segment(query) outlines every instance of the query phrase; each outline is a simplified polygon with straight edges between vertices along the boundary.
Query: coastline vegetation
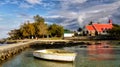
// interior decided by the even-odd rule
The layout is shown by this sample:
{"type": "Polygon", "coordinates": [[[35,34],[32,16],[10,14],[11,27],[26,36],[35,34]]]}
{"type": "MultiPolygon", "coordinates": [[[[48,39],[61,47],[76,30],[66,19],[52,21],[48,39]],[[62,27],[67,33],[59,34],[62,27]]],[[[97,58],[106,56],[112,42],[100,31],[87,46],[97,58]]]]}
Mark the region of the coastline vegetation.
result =
{"type": "Polygon", "coordinates": [[[116,39],[120,39],[120,25],[116,24],[113,24],[113,28],[109,30],[108,31],[108,32],[110,36],[115,38],[116,39]]]}
{"type": "Polygon", "coordinates": [[[12,30],[8,33],[10,37],[8,38],[11,39],[32,39],[37,38],[35,39],[40,38],[45,38],[58,37],[62,37],[64,32],[64,28],[62,26],[55,24],[49,25],[45,23],[45,19],[42,17],[38,15],[34,16],[34,22],[32,23],[28,21],[22,25],[21,25],[19,29],[16,29],[12,30]]]}
{"type": "MultiPolygon", "coordinates": [[[[17,29],[11,30],[8,34],[11,36],[7,39],[35,39],[40,38],[45,39],[47,38],[52,39],[50,38],[57,39],[55,38],[59,39],[57,38],[61,39],[63,38],[63,34],[66,33],[70,33],[71,31],[67,29],[65,29],[61,26],[56,24],[53,24],[49,25],[45,23],[45,19],[42,17],[38,15],[37,15],[33,17],[34,21],[32,23],[29,21],[26,22],[22,25],[21,25],[19,29],[17,29]]],[[[104,40],[120,40],[120,25],[116,24],[113,24],[113,28],[108,30],[106,30],[107,34],[108,35],[97,35],[91,38],[94,40],[99,40],[97,39],[104,40]]],[[[86,36],[82,28],[80,26],[77,31],[78,31],[78,32],[73,32],[74,33],[74,37],[77,37],[81,36],[88,37],[87,34],[86,36]],[[78,34],[79,31],[80,32],[83,32],[80,34],[78,34]]],[[[92,21],[88,24],[92,24],[93,23],[92,21]]],[[[89,39],[90,38],[86,39],[89,40],[89,39]]]]}

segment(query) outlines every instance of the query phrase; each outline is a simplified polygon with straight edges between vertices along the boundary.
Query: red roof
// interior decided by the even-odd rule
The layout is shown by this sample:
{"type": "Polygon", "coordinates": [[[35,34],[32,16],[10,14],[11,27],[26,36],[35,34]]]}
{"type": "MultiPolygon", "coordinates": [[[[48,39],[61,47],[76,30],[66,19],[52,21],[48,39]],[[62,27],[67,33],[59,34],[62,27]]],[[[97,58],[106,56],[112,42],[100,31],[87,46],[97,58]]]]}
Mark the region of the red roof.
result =
{"type": "Polygon", "coordinates": [[[92,31],[103,32],[105,30],[111,29],[113,27],[112,23],[112,19],[111,21],[110,19],[108,24],[101,24],[95,23],[91,25],[87,25],[86,28],[88,31],[92,31]]]}
{"type": "Polygon", "coordinates": [[[92,25],[87,25],[86,28],[87,30],[94,31],[95,30],[92,25]]]}
{"type": "Polygon", "coordinates": [[[111,29],[113,27],[112,24],[93,24],[94,29],[99,32],[101,32],[105,30],[111,29]]]}

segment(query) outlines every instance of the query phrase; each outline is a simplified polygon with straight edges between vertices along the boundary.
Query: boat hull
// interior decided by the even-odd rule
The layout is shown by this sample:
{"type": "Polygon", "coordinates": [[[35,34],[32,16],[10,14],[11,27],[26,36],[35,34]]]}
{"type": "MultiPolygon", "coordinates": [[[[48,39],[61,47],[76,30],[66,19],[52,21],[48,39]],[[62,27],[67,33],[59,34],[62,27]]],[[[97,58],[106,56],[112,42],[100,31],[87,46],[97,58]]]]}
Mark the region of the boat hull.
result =
{"type": "MultiPolygon", "coordinates": [[[[49,60],[63,61],[74,61],[76,56],[76,53],[70,53],[72,52],[68,53],[70,52],[66,53],[68,52],[62,53],[58,53],[54,52],[49,49],[50,50],[42,50],[34,51],[33,54],[35,57],[49,60]],[[48,51],[50,52],[47,52],[48,51]]],[[[52,50],[53,50],[53,49],[52,48],[52,50]]],[[[56,51],[56,50],[55,49],[55,51],[56,51]]],[[[59,51],[60,51],[60,50],[59,49],[59,51]]]]}

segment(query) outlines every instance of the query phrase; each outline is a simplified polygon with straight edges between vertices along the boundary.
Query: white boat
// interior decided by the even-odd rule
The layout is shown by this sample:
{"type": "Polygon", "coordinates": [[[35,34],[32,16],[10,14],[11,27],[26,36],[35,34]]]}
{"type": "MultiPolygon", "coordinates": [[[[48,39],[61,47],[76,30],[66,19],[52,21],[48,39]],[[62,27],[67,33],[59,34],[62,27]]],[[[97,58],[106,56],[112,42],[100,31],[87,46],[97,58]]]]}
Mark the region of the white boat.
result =
{"type": "Polygon", "coordinates": [[[74,61],[76,56],[76,53],[64,50],[58,49],[46,49],[42,50],[38,50],[33,52],[33,54],[35,57],[49,60],[63,61],[74,61]]]}

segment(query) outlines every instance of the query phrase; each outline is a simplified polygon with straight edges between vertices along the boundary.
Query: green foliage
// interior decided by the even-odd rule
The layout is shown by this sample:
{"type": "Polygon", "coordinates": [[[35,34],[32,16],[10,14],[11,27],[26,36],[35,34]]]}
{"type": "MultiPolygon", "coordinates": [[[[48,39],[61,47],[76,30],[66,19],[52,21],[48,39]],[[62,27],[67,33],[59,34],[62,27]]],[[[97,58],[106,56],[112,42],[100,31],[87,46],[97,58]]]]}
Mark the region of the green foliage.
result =
{"type": "Polygon", "coordinates": [[[113,28],[109,30],[108,29],[108,33],[111,34],[109,35],[115,37],[116,38],[120,38],[120,25],[114,24],[113,23],[113,28]]]}
{"type": "Polygon", "coordinates": [[[35,35],[35,28],[33,24],[28,22],[29,23],[24,23],[22,26],[21,24],[20,31],[22,33],[23,37],[28,38],[33,37],[31,36],[35,35]]]}
{"type": "Polygon", "coordinates": [[[53,25],[50,25],[48,31],[49,29],[49,34],[54,37],[59,37],[63,36],[64,32],[64,31],[63,27],[55,24],[51,24],[53,25]]]}
{"type": "Polygon", "coordinates": [[[12,39],[21,39],[22,38],[22,34],[19,29],[14,29],[16,30],[12,30],[8,33],[12,39]]]}
{"type": "Polygon", "coordinates": [[[64,33],[71,33],[71,31],[67,29],[64,29],[64,33]]]}
{"type": "Polygon", "coordinates": [[[80,26],[77,31],[80,32],[82,31],[82,28],[80,26]]]}
{"type": "Polygon", "coordinates": [[[35,16],[34,17],[34,21],[35,21],[34,25],[35,29],[35,33],[36,35],[34,36],[41,37],[47,36],[48,32],[47,28],[48,29],[47,23],[46,25],[44,22],[44,18],[43,18],[38,15],[37,15],[35,16]]]}
{"type": "Polygon", "coordinates": [[[15,39],[19,39],[30,38],[35,37],[33,38],[38,37],[43,37],[43,38],[48,36],[48,35],[52,37],[61,37],[63,35],[64,31],[63,27],[55,24],[48,26],[48,25],[44,23],[44,18],[43,18],[38,15],[34,16],[34,23],[30,23],[29,21],[20,26],[20,28],[18,29],[12,30],[8,33],[10,36],[10,38],[15,39]]]}
{"type": "Polygon", "coordinates": [[[120,25],[116,24],[113,24],[114,27],[120,27],[120,25]]]}
{"type": "Polygon", "coordinates": [[[43,17],[38,16],[40,15],[35,15],[37,16],[34,16],[34,21],[39,23],[40,22],[44,23],[44,21],[45,21],[43,17]]]}

